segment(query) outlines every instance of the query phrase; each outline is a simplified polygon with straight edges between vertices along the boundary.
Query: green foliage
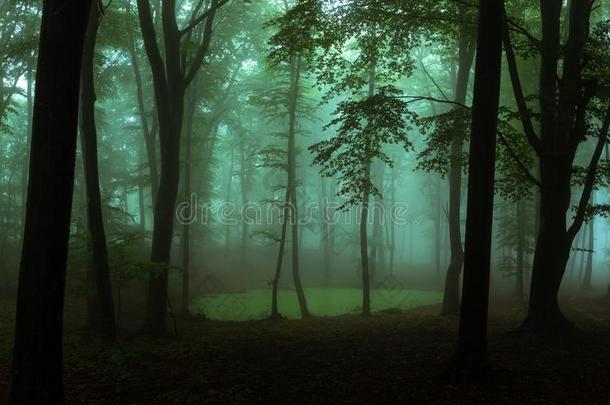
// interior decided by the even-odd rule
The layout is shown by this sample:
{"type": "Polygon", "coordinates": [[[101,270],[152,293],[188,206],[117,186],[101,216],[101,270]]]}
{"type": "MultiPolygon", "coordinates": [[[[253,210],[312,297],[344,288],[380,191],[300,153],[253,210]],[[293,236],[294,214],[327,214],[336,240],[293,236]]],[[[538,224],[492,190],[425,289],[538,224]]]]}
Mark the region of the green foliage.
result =
{"type": "MultiPolygon", "coordinates": [[[[465,108],[454,108],[447,112],[436,115],[421,118],[417,120],[418,127],[421,134],[428,138],[422,150],[418,155],[418,159],[417,168],[429,172],[435,172],[444,177],[448,174],[452,157],[451,154],[451,143],[456,139],[460,139],[468,142],[469,136],[470,110],[465,108]]],[[[463,151],[460,160],[465,171],[467,167],[467,153],[463,151]]]]}
{"type": "Polygon", "coordinates": [[[344,206],[357,204],[365,194],[381,195],[367,174],[367,166],[377,159],[388,165],[392,165],[392,160],[384,151],[383,146],[389,144],[399,144],[407,151],[412,147],[407,135],[407,119],[415,117],[409,110],[406,102],[398,98],[400,91],[393,87],[387,86],[380,89],[377,95],[361,100],[348,100],[340,103],[334,118],[325,128],[337,127],[336,134],[330,139],[316,143],[309,148],[314,155],[314,163],[321,166],[321,175],[328,177],[338,176],[340,185],[338,195],[346,197],[347,201],[344,206]]]}

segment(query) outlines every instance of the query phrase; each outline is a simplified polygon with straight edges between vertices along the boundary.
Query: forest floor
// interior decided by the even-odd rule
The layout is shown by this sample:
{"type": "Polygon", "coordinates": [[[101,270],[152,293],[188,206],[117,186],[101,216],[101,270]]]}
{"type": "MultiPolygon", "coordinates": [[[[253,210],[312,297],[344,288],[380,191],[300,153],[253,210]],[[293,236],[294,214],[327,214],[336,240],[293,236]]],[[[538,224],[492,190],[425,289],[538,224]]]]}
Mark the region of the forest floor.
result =
{"type": "MultiPolygon", "coordinates": [[[[564,299],[563,306],[569,317],[579,325],[579,332],[568,336],[543,337],[511,332],[523,317],[525,306],[514,301],[502,300],[493,305],[490,316],[490,351],[493,368],[490,378],[482,383],[447,384],[439,377],[450,360],[456,338],[457,318],[438,316],[438,307],[430,306],[401,312],[387,311],[365,318],[355,315],[319,318],[300,321],[268,321],[228,322],[201,320],[177,320],[177,335],[166,339],[154,339],[130,335],[126,330],[117,346],[107,347],[94,341],[80,330],[75,319],[66,319],[65,354],[65,381],[67,403],[107,404],[260,403],[346,403],[560,403],[581,404],[608,403],[610,396],[610,300],[592,294],[585,297],[564,299]]],[[[6,399],[13,329],[14,302],[3,297],[0,301],[0,399],[6,399]]]]}

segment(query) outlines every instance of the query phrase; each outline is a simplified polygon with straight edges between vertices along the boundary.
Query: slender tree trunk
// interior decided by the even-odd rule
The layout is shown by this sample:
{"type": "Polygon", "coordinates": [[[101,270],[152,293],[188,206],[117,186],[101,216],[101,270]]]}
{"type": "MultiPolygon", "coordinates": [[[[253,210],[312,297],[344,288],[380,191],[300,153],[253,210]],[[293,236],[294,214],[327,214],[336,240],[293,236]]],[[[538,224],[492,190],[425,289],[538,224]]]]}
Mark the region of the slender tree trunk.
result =
{"type": "Polygon", "coordinates": [[[487,324],[492,236],[496,137],[501,76],[503,0],[480,1],[479,12],[479,21],[472,118],[472,127],[470,147],[468,195],[465,240],[464,280],[457,352],[454,362],[457,371],[473,375],[486,371],[488,366],[487,343],[487,324]]]}
{"type": "Polygon", "coordinates": [[[327,188],[329,187],[325,178],[321,178],[321,217],[320,215],[321,223],[321,241],[323,253],[324,279],[325,284],[328,285],[331,276],[332,260],[332,253],[330,229],[331,226],[330,221],[329,208],[328,204],[330,197],[327,188]]]}
{"type": "MultiPolygon", "coordinates": [[[[197,78],[195,78],[193,87],[190,92],[189,109],[185,127],[184,164],[183,190],[185,198],[191,201],[191,169],[192,161],[191,156],[192,150],[192,137],[194,118],[196,112],[198,95],[197,92],[197,78]]],[[[191,230],[189,220],[182,224],[182,238],[181,242],[182,248],[181,252],[182,256],[182,313],[185,317],[189,315],[189,305],[190,299],[189,295],[190,283],[190,268],[191,254],[190,250],[191,236],[190,237],[191,230]]],[[[198,207],[190,207],[191,213],[198,207]]]]}
{"type": "Polygon", "coordinates": [[[309,312],[306,299],[300,278],[299,265],[298,215],[297,211],[296,172],[296,119],[300,81],[300,56],[294,56],[291,60],[291,84],[289,106],[288,156],[288,191],[290,198],[291,220],[291,238],[292,260],[292,273],[302,318],[307,318],[311,316],[309,312]]]}
{"type": "MultiPolygon", "coordinates": [[[[227,185],[226,203],[231,205],[232,193],[232,189],[234,166],[234,154],[231,150],[231,155],[229,169],[227,185]]],[[[228,222],[225,226],[225,254],[224,252],[225,257],[228,257],[230,252],[230,234],[231,226],[228,222]]]]}
{"type": "Polygon", "coordinates": [[[142,241],[144,241],[146,234],[146,210],[145,187],[145,183],[143,179],[144,173],[143,169],[145,160],[143,153],[145,145],[141,145],[139,152],[139,163],[140,169],[138,173],[140,178],[138,185],[138,191],[139,213],[139,222],[142,241]]]}
{"type": "Polygon", "coordinates": [[[441,229],[442,223],[442,211],[441,188],[441,182],[439,177],[438,181],[438,185],[436,187],[436,197],[435,216],[434,220],[435,230],[435,260],[436,278],[436,282],[440,282],[442,275],[441,276],[442,268],[441,260],[442,250],[442,245],[441,247],[442,239],[441,229]]]}
{"type": "Polygon", "coordinates": [[[525,222],[524,207],[525,201],[519,200],[517,203],[517,260],[516,277],[515,294],[518,298],[522,298],[524,295],[524,270],[525,240],[525,222]]]}
{"type": "MultiPolygon", "coordinates": [[[[369,273],[370,261],[368,249],[368,234],[367,229],[370,198],[370,194],[368,190],[364,190],[361,207],[360,222],[360,250],[361,260],[362,282],[363,292],[362,315],[368,316],[371,312],[370,291],[370,275],[369,273]]],[[[376,79],[375,64],[373,62],[369,76],[368,91],[368,97],[374,97],[376,90],[376,79]]],[[[371,176],[371,162],[367,160],[364,176],[364,181],[369,183],[371,176]]],[[[366,139],[367,158],[368,158],[371,140],[366,139]]]]}
{"type": "Polygon", "coordinates": [[[589,235],[588,244],[587,260],[582,283],[582,290],[591,290],[592,288],[593,257],[594,251],[594,218],[590,218],[588,225],[588,237],[589,235]]]}
{"type": "Polygon", "coordinates": [[[95,109],[96,95],[94,82],[95,48],[99,24],[102,17],[102,4],[96,0],[91,3],[91,10],[84,45],[81,78],[81,98],[80,102],[81,112],[80,121],[85,182],[87,195],[87,213],[90,241],[95,279],[97,297],[94,301],[96,318],[87,320],[87,324],[100,332],[106,339],[114,340],[116,331],[114,307],[106,241],[100,191],[97,149],[97,132],[95,118],[95,109]]]}
{"type": "Polygon", "coordinates": [[[390,231],[389,232],[389,243],[390,247],[389,262],[389,274],[394,274],[395,261],[396,239],[396,230],[395,228],[396,222],[392,215],[393,211],[396,207],[396,171],[394,167],[392,167],[391,172],[391,190],[390,194],[391,198],[391,206],[389,222],[390,231]]]}
{"type": "MultiPolygon", "coordinates": [[[[146,148],[150,180],[152,206],[154,212],[158,190],[159,183],[159,179],[156,147],[155,147],[157,127],[155,118],[152,119],[152,126],[149,120],[145,106],[144,91],[144,87],[134,40],[132,32],[128,36],[129,41],[128,48],[136,86],[136,91],[138,110],[146,148]]],[[[130,2],[129,0],[127,10],[128,14],[131,14],[130,2]]]]}
{"type": "MultiPolygon", "coordinates": [[[[248,172],[249,168],[246,166],[250,163],[248,157],[246,154],[244,142],[243,141],[239,143],[240,159],[240,184],[242,203],[242,213],[246,214],[248,210],[244,210],[248,207],[249,202],[248,199],[249,183],[248,172]]],[[[241,217],[241,235],[240,260],[242,265],[246,264],[248,245],[249,223],[249,218],[241,217]]]]}
{"type": "Polygon", "coordinates": [[[582,232],[580,243],[577,245],[579,249],[579,253],[580,263],[578,267],[578,271],[576,275],[578,284],[582,282],[586,263],[585,264],[586,254],[586,238],[588,233],[588,229],[584,228],[582,232]]]}
{"type": "Polygon", "coordinates": [[[43,404],[64,402],[62,341],[65,276],[73,192],[78,116],[79,88],[83,45],[91,2],[83,1],[67,4],[61,0],[44,0],[43,5],[33,119],[32,140],[26,215],[19,278],[11,386],[11,401],[16,404],[43,404]]]}
{"type": "Polygon", "coordinates": [[[287,224],[290,213],[289,201],[290,195],[288,188],[285,195],[282,219],[282,224],[279,249],[276,264],[275,274],[272,283],[272,302],[270,319],[276,320],[277,319],[283,319],[278,308],[278,292],[285,249],[287,229],[287,224]]]}
{"type": "MultiPolygon", "coordinates": [[[[451,156],[449,178],[449,234],[451,254],[449,266],[447,271],[441,312],[445,315],[455,315],[459,313],[460,288],[460,280],[463,262],[463,252],[461,234],[461,221],[460,214],[462,179],[462,171],[463,161],[462,156],[464,132],[467,128],[457,128],[455,135],[451,143],[451,156]]],[[[466,27],[461,28],[459,42],[459,57],[458,76],[456,84],[455,99],[457,103],[465,104],[471,68],[474,56],[474,47],[472,35],[466,32],[466,27]]],[[[463,6],[460,6],[461,15],[464,15],[463,6]]]]}

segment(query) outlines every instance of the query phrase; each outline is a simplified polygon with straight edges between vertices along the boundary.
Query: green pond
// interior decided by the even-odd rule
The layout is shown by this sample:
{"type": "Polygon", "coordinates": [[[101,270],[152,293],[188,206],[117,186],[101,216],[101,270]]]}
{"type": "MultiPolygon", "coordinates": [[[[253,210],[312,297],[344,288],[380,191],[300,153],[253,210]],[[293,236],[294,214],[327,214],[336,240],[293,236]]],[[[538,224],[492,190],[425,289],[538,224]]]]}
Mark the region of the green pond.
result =
{"type": "MultiPolygon", "coordinates": [[[[269,316],[271,301],[271,289],[253,289],[241,292],[208,294],[196,298],[191,307],[192,312],[196,314],[205,314],[209,319],[236,321],[263,319],[269,316]]],[[[330,316],[361,312],[362,290],[355,288],[306,288],[305,293],[310,311],[313,315],[322,316],[330,316]]],[[[372,289],[371,294],[371,305],[373,311],[380,311],[388,309],[408,309],[420,306],[440,303],[442,299],[441,293],[437,292],[403,289],[372,289]]],[[[294,290],[283,289],[278,292],[279,311],[286,317],[290,319],[296,319],[300,317],[297,298],[294,290]]]]}

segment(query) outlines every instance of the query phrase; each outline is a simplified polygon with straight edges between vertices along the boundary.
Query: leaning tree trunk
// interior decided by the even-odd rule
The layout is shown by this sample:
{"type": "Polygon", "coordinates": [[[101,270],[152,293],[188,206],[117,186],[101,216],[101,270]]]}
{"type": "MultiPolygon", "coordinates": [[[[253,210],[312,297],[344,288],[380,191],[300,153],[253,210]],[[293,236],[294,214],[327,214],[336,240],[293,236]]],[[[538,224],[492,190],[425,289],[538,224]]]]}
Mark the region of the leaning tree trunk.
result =
{"type": "Polygon", "coordinates": [[[88,305],[95,305],[88,313],[96,318],[87,320],[87,325],[95,330],[99,331],[106,339],[114,340],[116,331],[111,279],[100,192],[97,147],[97,132],[95,118],[95,109],[96,95],[94,81],[95,51],[96,39],[101,17],[101,4],[93,0],[84,46],[81,79],[81,98],[80,102],[81,112],[80,121],[85,182],[86,186],[88,227],[92,254],[92,264],[96,287],[95,291],[96,295],[93,300],[88,301],[88,305]]]}
{"type": "MultiPolygon", "coordinates": [[[[461,221],[460,214],[462,179],[462,169],[463,163],[462,154],[464,133],[467,128],[456,128],[456,132],[452,140],[450,150],[449,193],[449,232],[451,256],[449,265],[446,275],[444,292],[441,313],[445,315],[455,315],[459,313],[460,283],[463,261],[463,252],[461,234],[461,221]]],[[[461,28],[459,42],[459,63],[455,94],[455,103],[465,104],[471,68],[474,56],[474,48],[472,36],[466,32],[466,27],[461,28]]],[[[461,6],[461,14],[464,15],[463,6],[461,6]]]]}
{"type": "Polygon", "coordinates": [[[11,402],[18,404],[63,403],[63,356],[62,343],[65,279],[73,192],[78,118],[79,87],[83,45],[91,1],[83,1],[68,3],[62,0],[44,0],[35,90],[35,95],[26,216],[20,265],[11,387],[11,402]]]}
{"type": "Polygon", "coordinates": [[[470,148],[467,211],[465,239],[464,278],[458,342],[458,346],[453,365],[455,372],[471,375],[485,372],[488,366],[487,343],[487,325],[492,237],[496,138],[501,76],[503,0],[480,1],[476,64],[474,88],[470,148]]]}

